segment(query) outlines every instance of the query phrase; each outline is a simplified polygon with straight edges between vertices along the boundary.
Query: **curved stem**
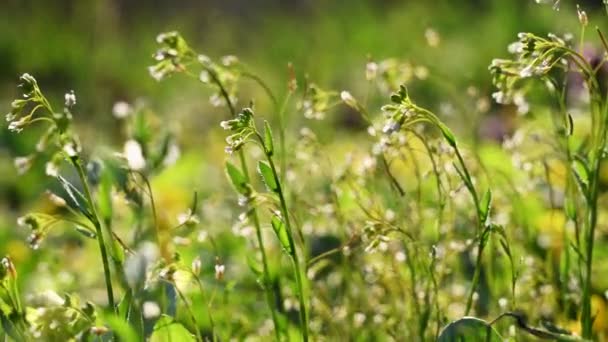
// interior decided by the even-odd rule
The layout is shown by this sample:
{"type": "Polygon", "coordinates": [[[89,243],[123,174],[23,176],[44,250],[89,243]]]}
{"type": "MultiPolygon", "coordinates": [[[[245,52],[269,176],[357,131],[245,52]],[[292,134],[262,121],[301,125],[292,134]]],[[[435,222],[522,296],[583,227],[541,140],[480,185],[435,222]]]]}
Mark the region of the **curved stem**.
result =
{"type": "Polygon", "coordinates": [[[72,158],[72,163],[76,169],[84,189],[84,194],[89,205],[92,215],[91,220],[95,228],[99,247],[103,265],[107,296],[108,298],[108,304],[112,309],[113,312],[117,313],[117,308],[115,307],[113,289],[112,287],[111,276],[107,252],[100,220],[91,193],[81,162],[79,158],[72,158]]]}

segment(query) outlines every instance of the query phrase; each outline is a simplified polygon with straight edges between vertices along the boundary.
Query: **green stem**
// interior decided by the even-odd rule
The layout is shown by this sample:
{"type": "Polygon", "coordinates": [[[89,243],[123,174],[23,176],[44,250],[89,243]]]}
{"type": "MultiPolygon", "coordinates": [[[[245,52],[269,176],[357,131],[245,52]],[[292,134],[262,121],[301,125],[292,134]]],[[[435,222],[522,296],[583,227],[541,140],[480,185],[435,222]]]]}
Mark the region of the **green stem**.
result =
{"type": "MultiPolygon", "coordinates": [[[[306,308],[304,295],[302,278],[299,259],[293,236],[293,231],[291,225],[289,214],[286,203],[280,180],[280,177],[277,171],[272,157],[266,153],[267,160],[271,168],[277,187],[276,191],[279,197],[281,212],[283,216],[287,233],[288,240],[290,247],[290,254],[294,270],[299,301],[300,311],[299,309],[302,332],[302,337],[304,342],[308,342],[308,328],[306,308]]],[[[263,139],[258,133],[258,137],[263,145],[263,139]]]]}
{"type": "Polygon", "coordinates": [[[197,341],[203,342],[204,340],[201,333],[196,317],[192,309],[185,296],[179,289],[176,284],[172,284],[187,310],[194,325],[194,328],[196,332],[196,335],[197,341]]]}
{"type": "MultiPolygon", "coordinates": [[[[264,280],[264,291],[266,295],[267,304],[271,312],[275,330],[275,336],[278,342],[280,339],[279,325],[273,295],[268,285],[270,281],[270,276],[267,258],[262,235],[260,222],[255,208],[252,208],[249,215],[252,219],[256,230],[256,234],[262,257],[264,280]]],[[[210,75],[214,83],[218,86],[220,93],[227,105],[232,118],[235,118],[237,114],[227,91],[214,70],[208,68],[204,68],[210,75]]],[[[239,157],[241,165],[241,171],[248,183],[250,179],[246,160],[244,150],[240,148],[239,153],[239,157]]],[[[266,85],[261,80],[252,74],[247,75],[262,85],[262,86],[268,93],[276,107],[276,100],[266,85]]]]}
{"type": "Polygon", "coordinates": [[[117,308],[115,307],[113,290],[112,286],[110,269],[107,252],[100,220],[91,193],[80,159],[76,157],[71,159],[73,164],[76,169],[84,189],[84,193],[92,214],[91,220],[95,228],[104,270],[104,275],[106,286],[106,290],[108,299],[108,303],[114,312],[117,313],[117,308]]]}

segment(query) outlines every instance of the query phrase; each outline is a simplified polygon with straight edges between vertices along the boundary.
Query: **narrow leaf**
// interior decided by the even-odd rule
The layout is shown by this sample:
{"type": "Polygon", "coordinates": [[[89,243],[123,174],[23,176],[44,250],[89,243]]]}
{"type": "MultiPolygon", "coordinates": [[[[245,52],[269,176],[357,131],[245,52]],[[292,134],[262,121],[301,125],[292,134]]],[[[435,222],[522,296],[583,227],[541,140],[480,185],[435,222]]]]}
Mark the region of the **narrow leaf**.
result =
{"type": "Polygon", "coordinates": [[[267,162],[261,160],[258,164],[258,171],[262,177],[265,184],[268,189],[269,190],[273,192],[277,192],[279,188],[277,183],[274,177],[274,174],[270,166],[267,162]]]}
{"type": "Polygon", "coordinates": [[[95,239],[96,237],[96,233],[90,229],[77,225],[75,228],[77,232],[88,238],[95,239]]]}
{"type": "Polygon", "coordinates": [[[438,128],[441,130],[442,134],[447,142],[448,142],[450,146],[456,148],[456,139],[454,135],[447,125],[439,121],[437,123],[438,128]]]}
{"type": "Polygon", "coordinates": [[[292,249],[289,240],[288,234],[284,223],[282,219],[277,215],[273,215],[271,222],[273,229],[279,240],[283,249],[288,253],[292,253],[292,249]]]}
{"type": "Polygon", "coordinates": [[[92,219],[91,211],[86,200],[84,196],[77,188],[64,178],[61,176],[57,176],[57,178],[60,182],[67,194],[70,200],[71,204],[77,208],[86,218],[92,219]]]}
{"type": "Polygon", "coordinates": [[[482,220],[482,223],[486,223],[490,212],[492,199],[492,193],[490,189],[488,189],[485,193],[481,200],[480,205],[480,216],[482,220]]]}
{"type": "Polygon", "coordinates": [[[269,121],[264,121],[264,145],[265,151],[268,156],[272,156],[274,152],[274,141],[271,128],[269,123],[267,122],[269,121]]]}
{"type": "Polygon", "coordinates": [[[252,192],[246,178],[241,171],[230,162],[226,162],[226,172],[235,190],[236,191],[241,194],[247,196],[252,192]]]}

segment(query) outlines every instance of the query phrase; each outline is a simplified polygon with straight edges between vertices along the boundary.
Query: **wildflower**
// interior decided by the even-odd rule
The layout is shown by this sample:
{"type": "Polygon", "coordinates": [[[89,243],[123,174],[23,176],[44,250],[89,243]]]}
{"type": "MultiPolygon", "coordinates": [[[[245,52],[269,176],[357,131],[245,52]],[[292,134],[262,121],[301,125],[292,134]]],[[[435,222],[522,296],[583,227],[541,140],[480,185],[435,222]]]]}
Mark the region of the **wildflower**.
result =
{"type": "Polygon", "coordinates": [[[360,312],[356,312],[353,317],[353,322],[355,327],[361,327],[365,321],[366,320],[366,316],[365,314],[360,312]]]}
{"type": "Polygon", "coordinates": [[[103,326],[94,326],[92,327],[91,328],[91,333],[97,336],[101,336],[107,333],[109,330],[107,327],[103,326]]]}
{"type": "Polygon", "coordinates": [[[366,65],[366,78],[369,82],[370,81],[376,78],[378,69],[378,64],[374,62],[368,62],[366,65]]]}
{"type": "Polygon", "coordinates": [[[222,280],[224,276],[225,270],[225,265],[220,263],[219,264],[219,260],[220,259],[216,260],[215,271],[215,276],[216,280],[222,280]]]}
{"type": "Polygon", "coordinates": [[[63,150],[67,155],[68,157],[73,158],[77,156],[78,154],[79,149],[77,145],[73,142],[68,142],[63,146],[63,150]]]}
{"type": "Polygon", "coordinates": [[[49,191],[47,191],[47,195],[50,201],[50,202],[59,207],[63,207],[67,206],[67,204],[65,200],[59,196],[49,191]]]}
{"type": "Polygon", "coordinates": [[[17,170],[18,174],[23,174],[28,171],[31,167],[33,163],[34,157],[32,156],[25,156],[23,157],[18,157],[14,159],[14,163],[15,167],[17,170]]]}
{"type": "Polygon", "coordinates": [[[192,265],[192,271],[194,275],[198,276],[200,273],[202,264],[201,260],[199,256],[198,256],[193,260],[192,265]]]}
{"type": "Polygon", "coordinates": [[[197,215],[190,209],[187,210],[189,211],[179,214],[177,218],[180,226],[182,225],[191,226],[198,224],[200,222],[197,215]]]}
{"type": "Polygon", "coordinates": [[[114,104],[112,111],[114,117],[119,119],[123,119],[127,117],[132,114],[133,110],[131,106],[126,102],[122,101],[119,101],[114,104]]]}
{"type": "Polygon", "coordinates": [[[159,306],[156,302],[151,301],[147,301],[143,303],[142,308],[142,313],[145,319],[152,319],[157,317],[161,315],[161,310],[159,306]]]}
{"type": "Polygon", "coordinates": [[[342,91],[340,95],[341,96],[341,100],[347,105],[353,108],[357,109],[358,105],[356,99],[347,91],[342,91]]]}
{"type": "Polygon", "coordinates": [[[59,174],[59,169],[57,164],[53,162],[47,162],[45,166],[45,171],[46,175],[53,177],[57,177],[59,174]]]}
{"type": "Polygon", "coordinates": [[[583,27],[588,25],[588,18],[586,13],[583,9],[582,11],[580,7],[577,3],[577,13],[579,21],[583,27]]]}
{"type": "Polygon", "coordinates": [[[76,98],[75,94],[73,90],[69,91],[71,92],[65,94],[64,96],[65,100],[65,106],[68,107],[73,107],[76,103],[76,98]]]}
{"type": "Polygon", "coordinates": [[[17,276],[16,268],[15,268],[13,263],[11,259],[7,256],[1,260],[1,264],[2,266],[8,273],[12,278],[16,278],[17,276]]]}
{"type": "Polygon", "coordinates": [[[143,152],[141,146],[137,141],[133,140],[128,140],[124,146],[124,156],[127,160],[128,165],[130,169],[135,170],[143,170],[146,165],[146,161],[143,155],[143,152]]]}

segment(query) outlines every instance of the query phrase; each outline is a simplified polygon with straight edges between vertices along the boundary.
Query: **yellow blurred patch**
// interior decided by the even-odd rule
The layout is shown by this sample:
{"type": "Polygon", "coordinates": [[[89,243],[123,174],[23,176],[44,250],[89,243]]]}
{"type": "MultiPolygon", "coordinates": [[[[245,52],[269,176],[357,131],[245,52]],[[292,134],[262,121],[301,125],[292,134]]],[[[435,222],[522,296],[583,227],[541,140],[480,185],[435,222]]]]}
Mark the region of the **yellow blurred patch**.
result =
{"type": "Polygon", "coordinates": [[[537,244],[543,248],[556,250],[558,251],[562,249],[563,245],[563,235],[566,218],[564,214],[561,210],[548,210],[537,216],[535,224],[538,230],[537,240],[537,244]]]}
{"type": "Polygon", "coordinates": [[[6,252],[10,257],[13,261],[17,265],[22,262],[23,262],[29,258],[31,250],[23,241],[17,240],[10,240],[6,245],[6,252]]]}

